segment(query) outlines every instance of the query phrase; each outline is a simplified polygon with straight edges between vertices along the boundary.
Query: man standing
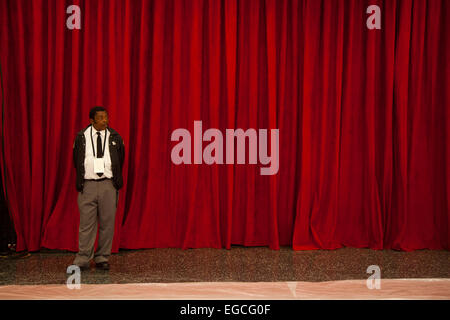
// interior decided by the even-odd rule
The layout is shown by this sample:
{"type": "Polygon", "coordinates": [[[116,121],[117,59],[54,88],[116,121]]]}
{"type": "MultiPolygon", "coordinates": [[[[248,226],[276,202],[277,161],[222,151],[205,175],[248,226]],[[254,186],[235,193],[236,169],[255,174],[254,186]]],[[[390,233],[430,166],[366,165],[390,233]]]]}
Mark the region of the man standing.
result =
{"type": "Polygon", "coordinates": [[[73,148],[73,159],[76,170],[76,188],[78,192],[78,205],[80,213],[79,240],[79,251],[76,256],[73,264],[79,266],[81,270],[89,269],[90,262],[93,258],[97,268],[103,270],[109,270],[108,260],[110,256],[115,225],[115,215],[118,199],[118,190],[123,186],[122,169],[125,155],[123,139],[114,129],[108,127],[108,114],[105,108],[97,106],[91,109],[89,115],[91,124],[77,134],[73,148]],[[97,233],[97,223],[99,223],[99,233],[97,250],[94,255],[94,246],[97,233]]]}

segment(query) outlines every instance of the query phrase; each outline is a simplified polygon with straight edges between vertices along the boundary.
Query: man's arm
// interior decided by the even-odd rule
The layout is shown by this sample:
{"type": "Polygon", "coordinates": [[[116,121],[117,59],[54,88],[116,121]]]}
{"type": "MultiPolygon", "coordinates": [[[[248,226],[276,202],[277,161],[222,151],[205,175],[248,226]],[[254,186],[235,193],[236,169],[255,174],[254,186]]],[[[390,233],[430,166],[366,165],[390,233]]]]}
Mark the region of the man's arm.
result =
{"type": "Polygon", "coordinates": [[[120,137],[121,143],[121,147],[119,151],[119,159],[121,168],[122,170],[123,166],[125,158],[125,147],[124,142],[122,138],[123,137],[120,137]]]}

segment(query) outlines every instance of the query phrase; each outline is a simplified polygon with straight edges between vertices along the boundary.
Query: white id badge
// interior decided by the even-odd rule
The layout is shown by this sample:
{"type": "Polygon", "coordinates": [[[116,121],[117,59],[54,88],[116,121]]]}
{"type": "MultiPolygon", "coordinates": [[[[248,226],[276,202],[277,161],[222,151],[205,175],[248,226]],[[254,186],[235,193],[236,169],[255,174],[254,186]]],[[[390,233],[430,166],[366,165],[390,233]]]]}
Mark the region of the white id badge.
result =
{"type": "Polygon", "coordinates": [[[94,158],[94,173],[104,173],[105,166],[104,159],[102,158],[94,158]]]}

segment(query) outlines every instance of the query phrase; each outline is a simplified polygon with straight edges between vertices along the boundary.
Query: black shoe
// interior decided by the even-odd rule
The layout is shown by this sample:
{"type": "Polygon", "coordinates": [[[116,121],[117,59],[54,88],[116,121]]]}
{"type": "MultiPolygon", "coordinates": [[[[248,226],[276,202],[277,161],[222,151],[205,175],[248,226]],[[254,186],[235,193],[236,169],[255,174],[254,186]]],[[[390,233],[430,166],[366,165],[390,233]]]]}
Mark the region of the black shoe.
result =
{"type": "Polygon", "coordinates": [[[108,262],[99,262],[101,263],[96,263],[96,268],[102,270],[109,270],[110,268],[110,266],[108,262]]]}
{"type": "Polygon", "coordinates": [[[74,264],[81,270],[79,271],[87,271],[91,268],[90,267],[89,265],[78,265],[74,264]]]}

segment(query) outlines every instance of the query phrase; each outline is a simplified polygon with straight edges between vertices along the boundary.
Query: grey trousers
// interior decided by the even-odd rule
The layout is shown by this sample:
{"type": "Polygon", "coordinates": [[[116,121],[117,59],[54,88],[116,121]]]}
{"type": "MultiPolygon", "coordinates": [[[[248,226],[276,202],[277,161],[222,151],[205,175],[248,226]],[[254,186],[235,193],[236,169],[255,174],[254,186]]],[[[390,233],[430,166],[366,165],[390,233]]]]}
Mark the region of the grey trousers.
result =
{"type": "Polygon", "coordinates": [[[110,256],[115,225],[115,216],[118,198],[118,193],[113,185],[112,180],[109,179],[97,182],[85,180],[83,192],[80,192],[78,196],[78,203],[80,214],[79,237],[79,251],[76,256],[73,264],[80,266],[89,266],[91,260],[94,259],[95,263],[107,262],[110,256]],[[99,222],[98,245],[94,256],[94,246],[97,234],[97,228],[99,222]]]}

